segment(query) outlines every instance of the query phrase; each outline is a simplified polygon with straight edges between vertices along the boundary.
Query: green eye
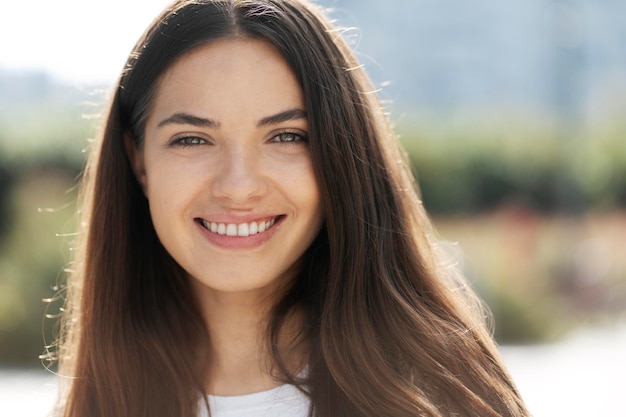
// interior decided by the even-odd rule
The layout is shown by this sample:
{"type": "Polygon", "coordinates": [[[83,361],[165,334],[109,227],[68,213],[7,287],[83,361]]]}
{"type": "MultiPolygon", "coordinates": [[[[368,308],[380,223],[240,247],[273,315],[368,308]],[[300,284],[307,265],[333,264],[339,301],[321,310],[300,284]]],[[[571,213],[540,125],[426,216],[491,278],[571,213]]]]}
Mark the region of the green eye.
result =
{"type": "Polygon", "coordinates": [[[181,137],[173,139],[170,143],[170,146],[176,146],[187,147],[205,144],[206,140],[202,138],[195,136],[184,136],[186,137],[181,137]]]}
{"type": "Polygon", "coordinates": [[[288,144],[293,144],[303,142],[307,142],[307,138],[303,134],[292,132],[286,131],[288,132],[282,132],[278,134],[271,139],[272,142],[288,144]]]}

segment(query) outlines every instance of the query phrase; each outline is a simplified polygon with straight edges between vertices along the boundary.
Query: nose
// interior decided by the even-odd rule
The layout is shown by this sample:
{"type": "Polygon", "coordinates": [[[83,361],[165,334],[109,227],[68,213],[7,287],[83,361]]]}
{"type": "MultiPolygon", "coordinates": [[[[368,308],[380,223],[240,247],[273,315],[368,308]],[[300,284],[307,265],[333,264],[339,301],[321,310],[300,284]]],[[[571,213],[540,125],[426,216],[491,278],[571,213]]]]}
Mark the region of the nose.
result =
{"type": "Polygon", "coordinates": [[[233,204],[243,204],[262,196],[268,191],[268,185],[266,179],[262,172],[259,155],[252,150],[238,148],[225,151],[222,156],[216,173],[215,174],[212,189],[213,196],[228,201],[233,204]]]}

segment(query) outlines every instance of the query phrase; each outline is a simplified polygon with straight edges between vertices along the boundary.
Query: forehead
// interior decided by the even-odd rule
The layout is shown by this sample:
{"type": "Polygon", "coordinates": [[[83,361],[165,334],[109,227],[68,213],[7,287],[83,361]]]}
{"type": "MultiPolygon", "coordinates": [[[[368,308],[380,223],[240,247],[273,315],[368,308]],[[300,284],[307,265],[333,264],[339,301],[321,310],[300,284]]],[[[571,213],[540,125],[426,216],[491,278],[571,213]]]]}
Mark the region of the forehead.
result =
{"type": "Polygon", "coordinates": [[[208,111],[212,113],[227,113],[235,108],[243,115],[255,114],[262,110],[270,113],[275,110],[281,111],[288,107],[305,107],[301,88],[293,72],[283,57],[272,45],[265,41],[248,39],[225,39],[208,43],[197,47],[178,58],[161,76],[156,91],[153,109],[153,113],[181,110],[208,111]]]}

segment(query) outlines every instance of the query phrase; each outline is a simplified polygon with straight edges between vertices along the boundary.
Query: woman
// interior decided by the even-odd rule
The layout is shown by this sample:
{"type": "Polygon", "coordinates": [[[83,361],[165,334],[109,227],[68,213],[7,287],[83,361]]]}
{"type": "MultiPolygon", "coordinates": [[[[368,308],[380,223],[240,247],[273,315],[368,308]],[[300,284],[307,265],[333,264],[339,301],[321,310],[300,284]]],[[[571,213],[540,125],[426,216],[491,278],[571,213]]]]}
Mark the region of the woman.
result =
{"type": "Polygon", "coordinates": [[[370,83],[340,36],[324,16],[304,0],[178,0],[156,19],[133,50],[112,99],[101,137],[95,142],[83,181],[81,231],[70,281],[59,361],[62,375],[70,375],[57,411],[64,416],[195,416],[203,412],[211,415],[370,416],[528,416],[526,409],[501,361],[486,326],[480,305],[463,281],[435,255],[435,242],[409,170],[370,83]]]}

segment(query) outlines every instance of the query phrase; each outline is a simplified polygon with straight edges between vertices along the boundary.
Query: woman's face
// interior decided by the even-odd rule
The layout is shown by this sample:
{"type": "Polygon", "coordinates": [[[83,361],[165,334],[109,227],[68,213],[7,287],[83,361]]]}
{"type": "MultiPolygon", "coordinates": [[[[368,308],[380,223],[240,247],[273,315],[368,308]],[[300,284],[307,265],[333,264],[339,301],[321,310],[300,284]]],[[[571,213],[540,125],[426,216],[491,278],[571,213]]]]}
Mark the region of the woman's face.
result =
{"type": "Polygon", "coordinates": [[[293,73],[280,54],[265,42],[250,40],[220,40],[194,49],[176,61],[161,77],[146,126],[145,141],[140,149],[129,148],[134,170],[148,200],[153,223],[161,242],[174,259],[209,293],[224,292],[271,291],[281,282],[292,277],[298,267],[297,262],[319,232],[323,220],[319,192],[314,174],[307,138],[308,126],[302,91],[293,73]]]}

